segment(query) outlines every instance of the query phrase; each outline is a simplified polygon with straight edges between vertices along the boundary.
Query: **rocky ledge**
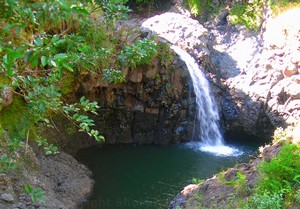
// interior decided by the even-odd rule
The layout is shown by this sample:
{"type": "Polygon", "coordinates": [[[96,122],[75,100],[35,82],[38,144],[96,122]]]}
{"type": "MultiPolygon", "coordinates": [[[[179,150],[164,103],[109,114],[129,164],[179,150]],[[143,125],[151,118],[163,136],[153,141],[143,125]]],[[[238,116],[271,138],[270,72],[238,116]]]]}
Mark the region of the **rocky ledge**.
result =
{"type": "Polygon", "coordinates": [[[259,176],[256,168],[259,163],[263,160],[269,161],[272,158],[276,156],[280,152],[281,148],[279,145],[275,145],[271,146],[268,146],[263,149],[260,156],[252,160],[248,163],[240,164],[233,168],[231,168],[224,172],[216,175],[202,183],[198,184],[192,184],[185,187],[171,202],[168,209],[184,208],[195,209],[200,203],[203,208],[208,208],[213,209],[222,208],[233,204],[234,199],[231,198],[237,193],[237,189],[230,185],[225,183],[237,179],[237,172],[242,173],[245,175],[247,182],[246,187],[250,189],[253,188],[257,181],[259,176]]]}
{"type": "Polygon", "coordinates": [[[73,209],[77,208],[87,199],[91,192],[94,183],[91,177],[91,172],[83,165],[79,163],[71,156],[63,152],[54,156],[45,157],[43,154],[36,156],[30,147],[26,147],[27,151],[19,153],[20,168],[11,173],[2,173],[0,176],[0,209],[31,209],[35,208],[44,209],[73,209]],[[44,191],[46,200],[45,203],[37,202],[33,202],[30,195],[26,194],[24,187],[25,184],[29,184],[32,189],[36,188],[40,188],[44,191]]]}

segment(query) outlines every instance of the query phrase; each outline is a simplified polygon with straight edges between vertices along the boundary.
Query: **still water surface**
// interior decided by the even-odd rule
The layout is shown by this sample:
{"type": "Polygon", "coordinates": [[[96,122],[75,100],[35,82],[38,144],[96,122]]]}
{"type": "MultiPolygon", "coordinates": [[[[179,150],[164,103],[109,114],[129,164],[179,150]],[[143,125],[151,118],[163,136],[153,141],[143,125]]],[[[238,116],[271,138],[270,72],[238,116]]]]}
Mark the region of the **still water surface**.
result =
{"type": "Polygon", "coordinates": [[[197,148],[195,144],[188,143],[184,144],[163,146],[145,145],[140,146],[128,145],[119,145],[99,147],[93,147],[79,151],[77,155],[77,159],[88,167],[93,172],[95,183],[93,193],[89,200],[83,207],[85,209],[159,209],[166,208],[174,196],[182,190],[182,188],[191,183],[193,178],[209,178],[214,174],[222,170],[232,166],[239,162],[245,162],[249,160],[249,155],[255,155],[258,145],[247,145],[237,144],[231,145],[240,151],[230,156],[219,156],[208,152],[204,152],[197,148]]]}

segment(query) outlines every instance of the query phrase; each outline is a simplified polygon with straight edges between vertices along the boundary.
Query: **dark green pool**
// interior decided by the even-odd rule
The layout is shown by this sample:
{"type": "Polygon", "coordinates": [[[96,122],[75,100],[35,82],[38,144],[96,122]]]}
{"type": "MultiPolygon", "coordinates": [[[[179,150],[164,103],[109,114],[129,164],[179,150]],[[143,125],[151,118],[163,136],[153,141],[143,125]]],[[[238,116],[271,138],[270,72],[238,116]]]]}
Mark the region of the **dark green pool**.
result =
{"type": "Polygon", "coordinates": [[[90,170],[94,173],[94,178],[96,182],[92,196],[89,200],[83,207],[85,209],[157,209],[166,208],[173,197],[182,190],[183,187],[191,183],[193,177],[200,178],[207,178],[220,171],[234,165],[238,162],[244,162],[249,160],[247,156],[255,154],[258,145],[234,145],[238,150],[244,153],[240,155],[226,156],[219,156],[198,150],[194,145],[186,144],[159,146],[149,145],[138,146],[130,145],[120,145],[88,148],[80,151],[77,156],[78,160],[88,166],[90,170]]]}

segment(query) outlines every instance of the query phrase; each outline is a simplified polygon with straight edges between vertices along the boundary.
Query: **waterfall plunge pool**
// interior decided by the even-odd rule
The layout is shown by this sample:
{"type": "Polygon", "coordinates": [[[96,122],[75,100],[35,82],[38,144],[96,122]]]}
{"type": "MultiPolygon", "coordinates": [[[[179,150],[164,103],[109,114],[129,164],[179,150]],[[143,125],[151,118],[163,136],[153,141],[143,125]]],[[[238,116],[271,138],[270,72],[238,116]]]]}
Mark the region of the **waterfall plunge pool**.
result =
{"type": "Polygon", "coordinates": [[[228,146],[236,150],[232,155],[218,155],[201,150],[199,144],[194,142],[175,145],[160,146],[154,145],[107,145],[100,147],[93,147],[80,150],[75,158],[85,165],[92,171],[95,182],[93,193],[82,209],[160,209],[167,208],[171,200],[186,186],[192,183],[192,178],[202,179],[211,177],[222,170],[233,166],[238,163],[249,161],[249,155],[256,155],[259,144],[256,143],[250,144],[233,143],[228,146]]]}

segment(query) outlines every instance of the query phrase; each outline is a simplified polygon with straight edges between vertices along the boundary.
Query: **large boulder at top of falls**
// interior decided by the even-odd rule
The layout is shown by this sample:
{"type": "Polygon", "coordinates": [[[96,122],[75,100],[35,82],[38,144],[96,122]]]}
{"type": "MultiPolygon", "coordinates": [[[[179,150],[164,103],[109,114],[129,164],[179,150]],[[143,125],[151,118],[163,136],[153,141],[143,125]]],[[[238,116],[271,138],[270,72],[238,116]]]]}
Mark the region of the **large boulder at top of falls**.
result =
{"type": "Polygon", "coordinates": [[[207,55],[208,51],[206,49],[207,36],[207,31],[198,21],[181,14],[171,12],[167,12],[160,15],[157,15],[148,19],[142,23],[140,30],[145,33],[155,34],[171,43],[180,47],[194,54],[197,58],[201,58],[206,55],[207,55]]]}

